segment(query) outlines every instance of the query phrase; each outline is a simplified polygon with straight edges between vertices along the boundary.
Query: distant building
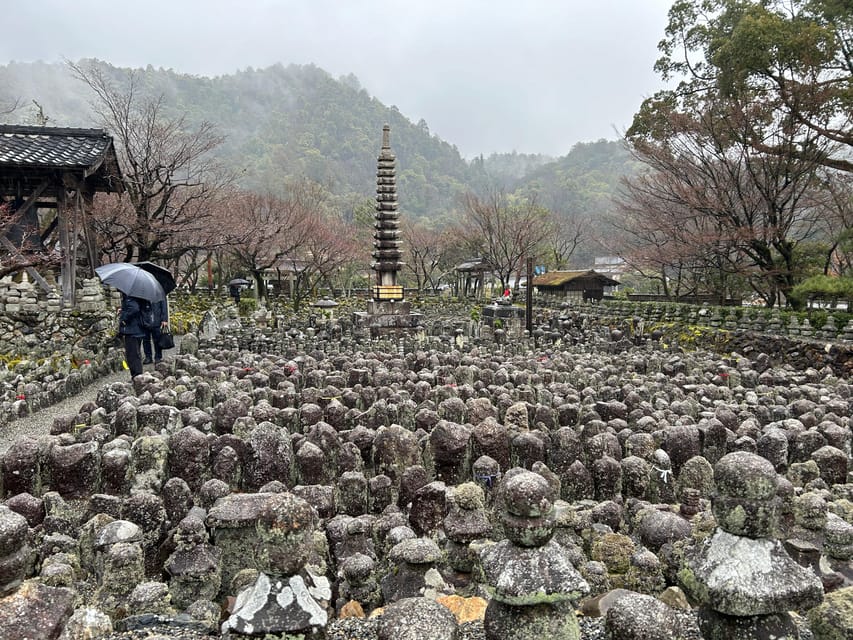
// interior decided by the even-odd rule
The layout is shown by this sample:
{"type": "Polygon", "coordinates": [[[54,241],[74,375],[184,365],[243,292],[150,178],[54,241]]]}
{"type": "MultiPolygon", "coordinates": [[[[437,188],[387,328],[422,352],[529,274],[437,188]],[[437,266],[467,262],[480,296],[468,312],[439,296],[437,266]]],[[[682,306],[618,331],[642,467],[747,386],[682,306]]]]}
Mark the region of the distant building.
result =
{"type": "Polygon", "coordinates": [[[628,272],[628,266],[623,258],[616,256],[600,256],[594,258],[594,263],[593,270],[610,277],[618,281],[624,273],[628,272]]]}
{"type": "Polygon", "coordinates": [[[619,285],[618,281],[602,273],[592,270],[584,271],[553,271],[537,276],[533,280],[533,284],[541,293],[562,296],[568,299],[585,300],[601,300],[610,289],[619,285]]]}

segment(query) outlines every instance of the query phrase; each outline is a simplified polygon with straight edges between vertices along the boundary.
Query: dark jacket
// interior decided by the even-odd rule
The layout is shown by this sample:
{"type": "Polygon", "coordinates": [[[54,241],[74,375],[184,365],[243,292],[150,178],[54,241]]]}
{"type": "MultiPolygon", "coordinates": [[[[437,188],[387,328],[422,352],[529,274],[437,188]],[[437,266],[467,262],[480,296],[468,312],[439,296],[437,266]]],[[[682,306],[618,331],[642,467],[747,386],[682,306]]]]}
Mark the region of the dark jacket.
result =
{"type": "Polygon", "coordinates": [[[159,327],[162,322],[168,322],[168,314],[167,305],[165,300],[161,300],[156,302],[151,303],[154,313],[155,319],[159,327]]]}
{"type": "Polygon", "coordinates": [[[141,306],[145,301],[122,294],[122,300],[121,309],[119,317],[119,330],[121,334],[141,338],[145,336],[146,332],[141,323],[141,306]]]}

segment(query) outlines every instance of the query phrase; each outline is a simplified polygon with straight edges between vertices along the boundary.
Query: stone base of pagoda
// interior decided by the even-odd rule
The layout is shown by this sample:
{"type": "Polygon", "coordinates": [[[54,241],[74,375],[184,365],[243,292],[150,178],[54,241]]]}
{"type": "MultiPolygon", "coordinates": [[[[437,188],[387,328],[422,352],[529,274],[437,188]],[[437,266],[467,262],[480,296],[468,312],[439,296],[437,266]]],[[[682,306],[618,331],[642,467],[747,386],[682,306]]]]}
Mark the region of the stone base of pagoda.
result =
{"type": "Polygon", "coordinates": [[[411,303],[400,300],[369,300],[366,312],[354,312],[353,317],[353,322],[356,330],[369,331],[372,337],[390,334],[417,331],[422,321],[422,314],[411,312],[411,303]]]}

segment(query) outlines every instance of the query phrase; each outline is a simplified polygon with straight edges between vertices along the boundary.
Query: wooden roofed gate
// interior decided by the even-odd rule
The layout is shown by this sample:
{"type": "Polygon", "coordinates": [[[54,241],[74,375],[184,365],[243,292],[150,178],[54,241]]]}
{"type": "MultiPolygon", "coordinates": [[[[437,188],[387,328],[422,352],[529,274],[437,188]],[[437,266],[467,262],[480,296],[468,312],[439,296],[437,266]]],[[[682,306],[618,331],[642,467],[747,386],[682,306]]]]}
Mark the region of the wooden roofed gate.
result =
{"type": "MultiPolygon", "coordinates": [[[[5,251],[14,252],[27,251],[14,240],[20,240],[28,233],[37,232],[39,236],[30,243],[30,248],[58,247],[61,254],[60,289],[63,308],[73,308],[75,303],[78,251],[83,248],[92,278],[98,262],[96,239],[90,215],[94,194],[100,192],[119,192],[123,190],[120,170],[112,138],[104,130],[94,129],[0,125],[0,199],[19,215],[18,224],[5,236],[0,236],[0,243],[5,251]]],[[[29,274],[46,292],[53,289],[35,269],[27,268],[29,274]]]]}

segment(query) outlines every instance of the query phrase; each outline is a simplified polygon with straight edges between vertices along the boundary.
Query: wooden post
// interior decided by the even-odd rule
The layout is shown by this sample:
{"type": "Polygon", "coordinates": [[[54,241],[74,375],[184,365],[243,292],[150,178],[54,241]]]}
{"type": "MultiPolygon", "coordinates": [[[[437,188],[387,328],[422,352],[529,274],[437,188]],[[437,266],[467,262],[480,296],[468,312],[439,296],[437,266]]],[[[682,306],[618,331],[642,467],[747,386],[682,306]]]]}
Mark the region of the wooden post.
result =
{"type": "Polygon", "coordinates": [[[82,194],[81,210],[81,222],[83,229],[83,235],[86,248],[87,257],[89,264],[88,277],[92,278],[96,275],[94,270],[98,265],[97,237],[89,213],[93,204],[93,193],[84,191],[80,193],[82,194]]]}
{"type": "Polygon", "coordinates": [[[64,188],[60,188],[57,195],[57,212],[61,257],[61,274],[60,281],[62,309],[68,309],[73,308],[75,302],[74,279],[74,257],[72,251],[66,194],[64,188]]]}

